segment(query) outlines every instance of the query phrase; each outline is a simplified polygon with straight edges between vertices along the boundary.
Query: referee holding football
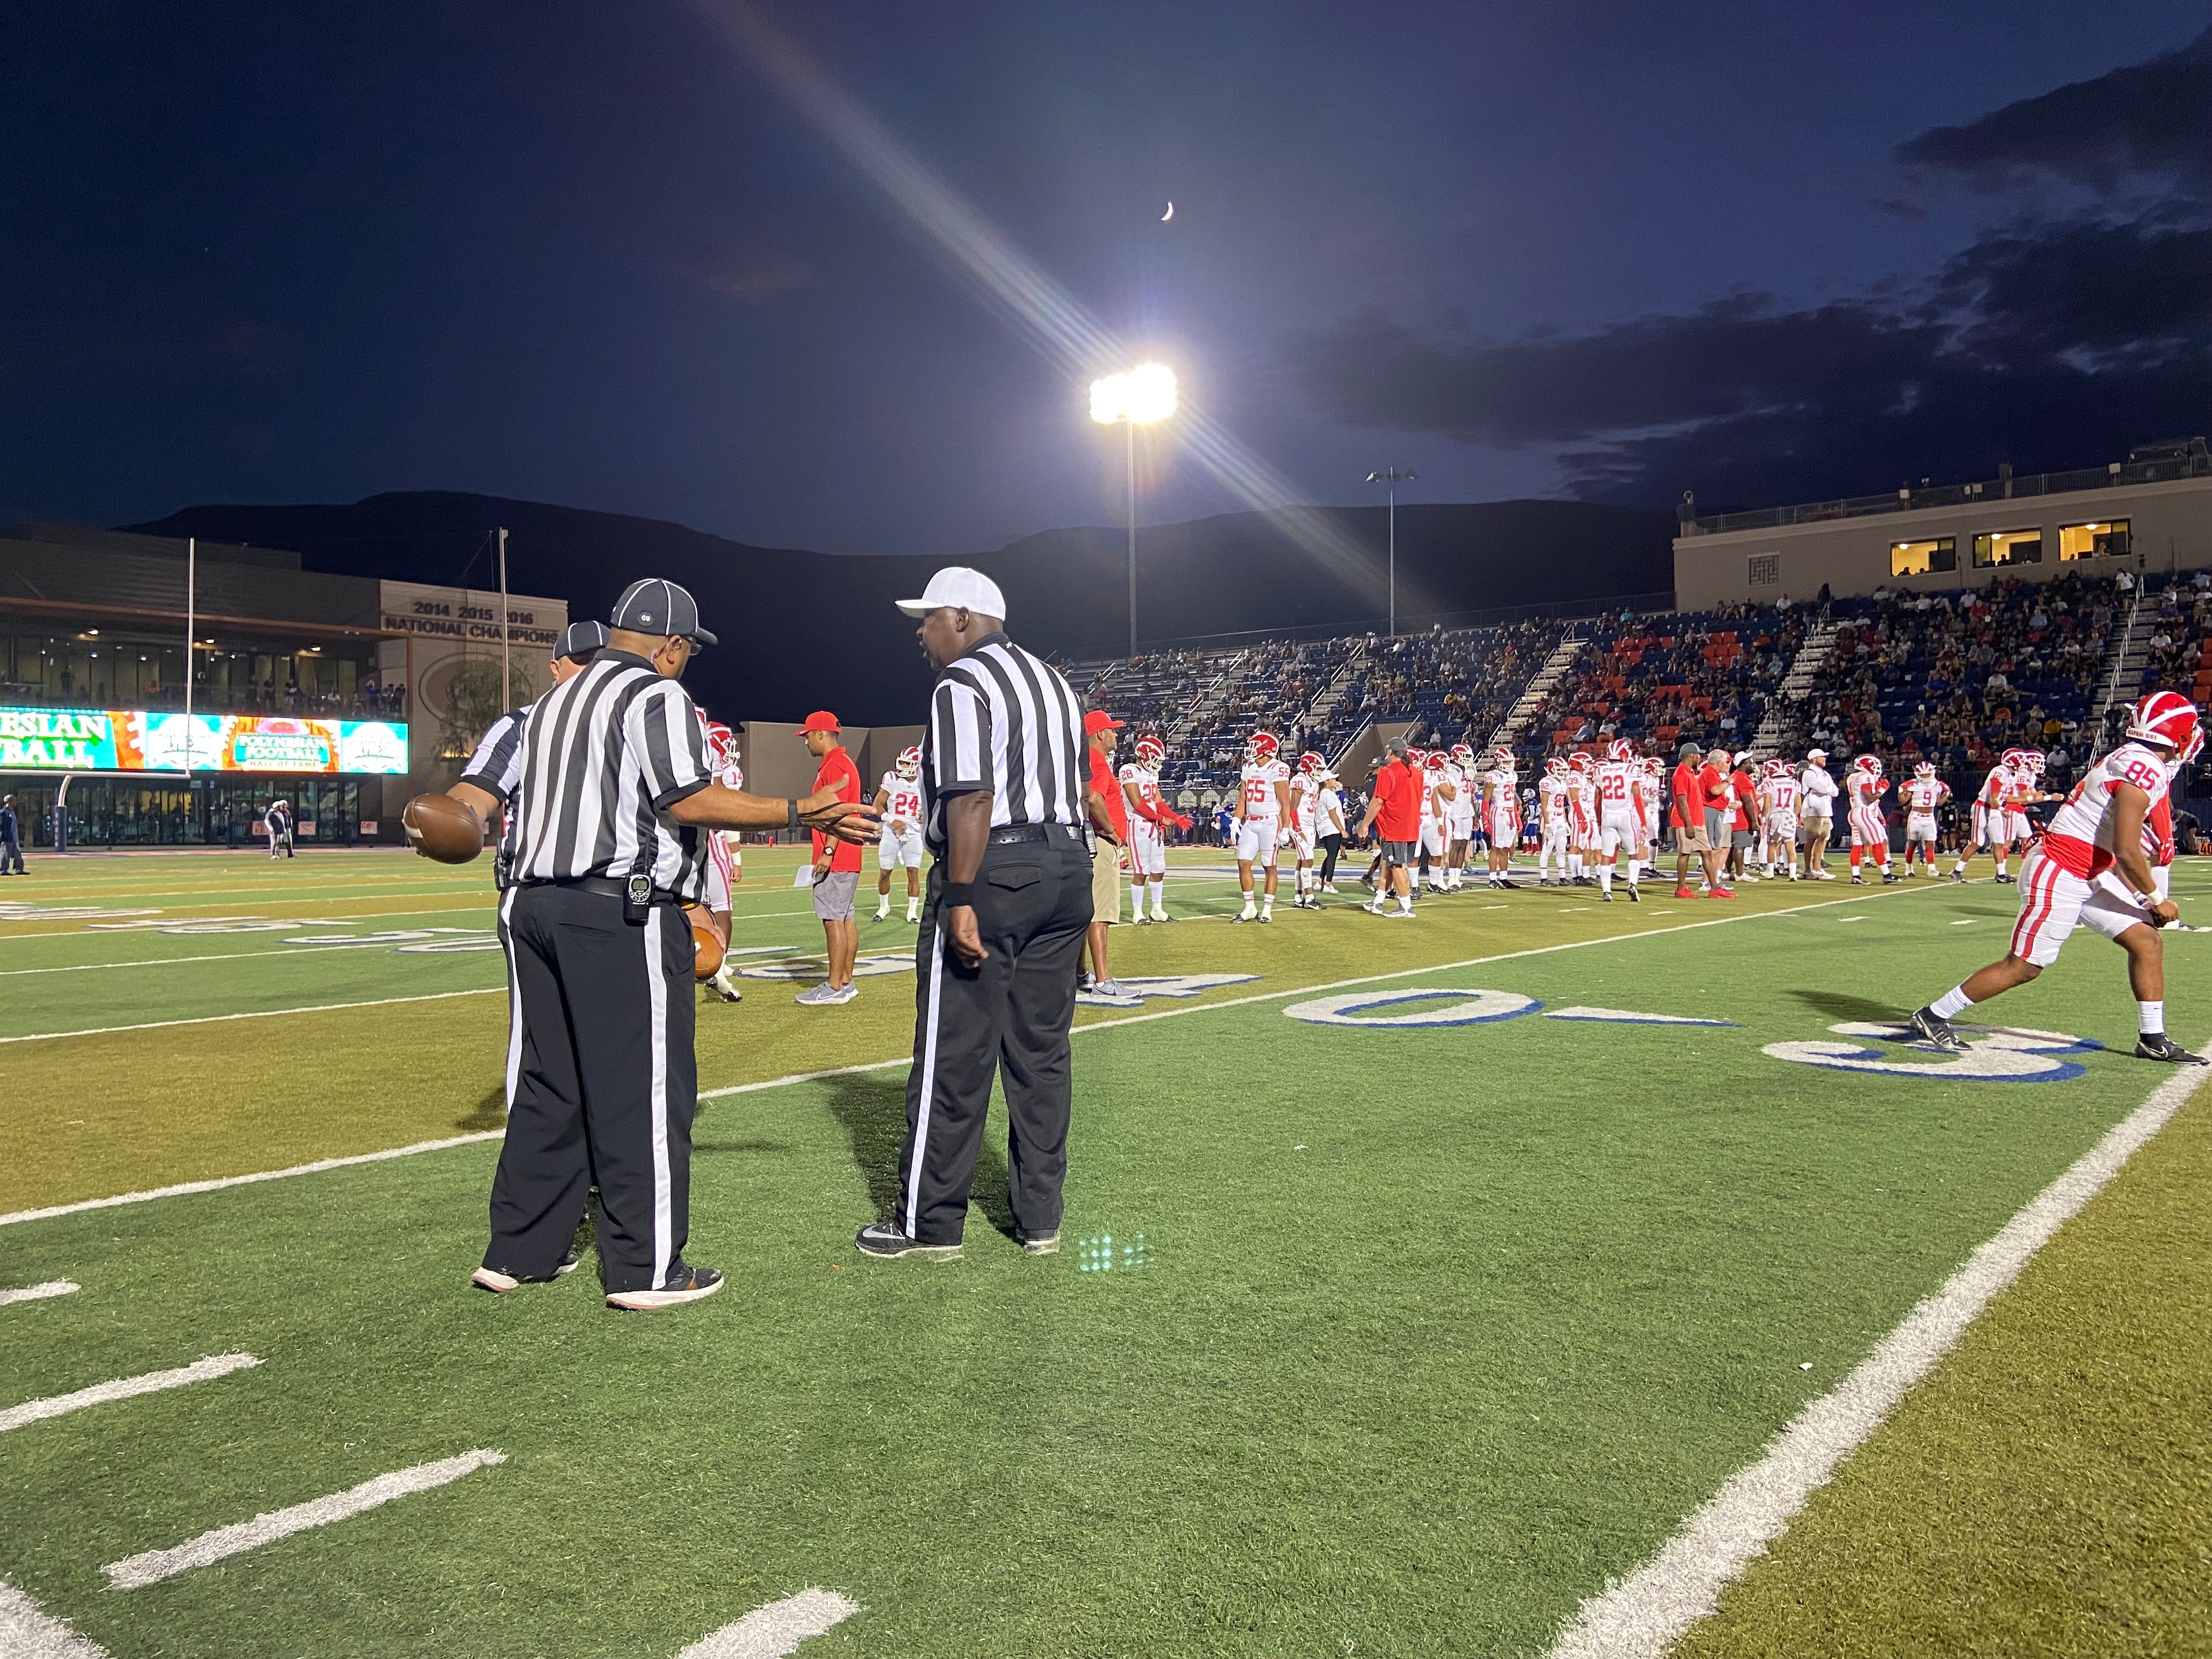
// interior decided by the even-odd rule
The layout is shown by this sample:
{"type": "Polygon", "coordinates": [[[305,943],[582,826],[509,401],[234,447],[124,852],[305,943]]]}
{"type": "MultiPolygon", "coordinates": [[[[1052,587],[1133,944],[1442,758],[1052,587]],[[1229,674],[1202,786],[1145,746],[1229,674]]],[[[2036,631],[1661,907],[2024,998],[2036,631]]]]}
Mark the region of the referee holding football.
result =
{"type": "Polygon", "coordinates": [[[641,1311],[700,1300],[720,1288],[720,1273],[685,1263],[690,1130],[696,1103],[694,939],[679,908],[706,895],[705,830],[815,827],[848,841],[874,838],[874,810],[826,799],[769,800],[713,782],[699,714],[677,680],[697,648],[714,644],[687,590],[663,580],[633,582],[616,605],[605,647],[535,703],[524,726],[520,783],[502,847],[501,924],[508,943],[512,989],[507,1126],[490,1198],[490,1243],[473,1283],[495,1293],[557,1277],[577,1265],[571,1245],[595,1182],[603,1212],[598,1237],[608,1306],[641,1311]]]}
{"type": "Polygon", "coordinates": [[[1092,862],[1085,828],[1086,774],[1082,705],[1062,676],[1005,635],[1006,601],[995,584],[974,569],[947,568],[933,576],[921,599],[897,602],[902,611],[921,619],[917,636],[940,678],[933,694],[922,751],[923,817],[933,861],[917,951],[917,1024],[895,1216],[860,1229],[855,1243],[868,1256],[958,1255],[994,1075],[1002,1073],[1011,1126],[1008,1167],[1011,1200],[1022,1249],[1038,1256],[1058,1250],[1071,1103],[1070,1033],[1080,953],[1092,916],[1092,862]]]}

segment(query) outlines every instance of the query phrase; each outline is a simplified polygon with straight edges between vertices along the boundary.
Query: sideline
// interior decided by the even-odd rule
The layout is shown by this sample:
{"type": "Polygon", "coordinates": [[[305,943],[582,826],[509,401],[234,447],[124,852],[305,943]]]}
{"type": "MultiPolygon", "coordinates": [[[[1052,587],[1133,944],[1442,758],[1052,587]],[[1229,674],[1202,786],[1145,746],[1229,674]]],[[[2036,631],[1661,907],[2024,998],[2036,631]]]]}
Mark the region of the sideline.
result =
{"type": "Polygon", "coordinates": [[[1692,1626],[1716,1612],[1720,1594],[1778,1539],[1808,1501],[1958,1341],[1996,1295],[2011,1285],[2034,1255],[2148,1143],[2208,1079],[2206,1071],[2190,1066],[2170,1078],[1978,1249],[1936,1292],[1919,1303],[1839,1386],[1806,1406],[1778,1434],[1759,1461],[1735,1473],[1644,1566],[1598,1595],[1586,1600],[1550,1650],[1550,1659],[1660,1659],[1692,1626]]]}
{"type": "Polygon", "coordinates": [[[75,1030],[0,1036],[0,1045],[112,1034],[281,1017],[489,994],[506,994],[506,986],[373,1000],[355,1002],[254,1011],[75,1030]]]}
{"type": "MultiPolygon", "coordinates": [[[[1450,972],[1471,967],[1802,913],[1919,892],[1942,891],[1941,884],[1923,888],[1894,888],[1775,910],[1743,912],[1643,932],[1577,940],[1230,999],[1090,1022],[1072,1028],[1074,1036],[1428,974],[1450,972]]],[[[502,1138],[502,1129],[416,1143],[409,1146],[320,1160],[284,1169],[207,1179],[0,1215],[1,1226],[189,1194],[401,1158],[502,1138]]],[[[912,1055],[904,1054],[882,1060],[788,1075],[698,1092],[701,1103],[803,1083],[908,1066],[912,1055]]],[[[258,1018],[316,1010],[278,1010],[262,1013],[207,1017],[212,1020],[258,1018]]],[[[505,993],[503,986],[485,991],[438,994],[441,998],[505,993]]],[[[438,998],[391,999],[402,1002],[438,998]]],[[[29,1041],[33,1038],[4,1038],[1,1042],[29,1041]]],[[[376,1005],[344,1004],[340,1008],[376,1005]]]]}

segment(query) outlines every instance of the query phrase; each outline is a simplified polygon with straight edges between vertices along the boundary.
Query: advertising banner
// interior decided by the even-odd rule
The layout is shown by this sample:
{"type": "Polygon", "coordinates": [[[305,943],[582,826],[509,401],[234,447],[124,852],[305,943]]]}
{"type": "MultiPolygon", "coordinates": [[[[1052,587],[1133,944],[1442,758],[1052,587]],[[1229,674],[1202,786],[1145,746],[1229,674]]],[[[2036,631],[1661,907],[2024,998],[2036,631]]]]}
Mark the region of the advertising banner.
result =
{"type": "Polygon", "coordinates": [[[280,774],[405,775],[409,730],[404,723],[275,716],[0,708],[0,770],[92,772],[180,771],[280,774]]]}

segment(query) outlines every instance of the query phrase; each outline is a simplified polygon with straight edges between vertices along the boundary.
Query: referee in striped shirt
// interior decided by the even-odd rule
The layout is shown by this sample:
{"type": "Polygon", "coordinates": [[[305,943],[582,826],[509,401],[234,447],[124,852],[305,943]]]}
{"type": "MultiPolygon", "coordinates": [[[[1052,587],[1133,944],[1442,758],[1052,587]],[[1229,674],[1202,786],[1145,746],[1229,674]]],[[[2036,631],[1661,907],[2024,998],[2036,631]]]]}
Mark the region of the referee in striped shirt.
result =
{"type": "MultiPolygon", "coordinates": [[[[520,782],[524,727],[532,704],[501,714],[484,732],[457,782],[445,793],[469,805],[482,821],[489,823],[495,813],[503,811],[520,782]]],[[[548,670],[556,686],[581,670],[608,641],[607,625],[594,620],[568,623],[556,645],[548,670]]]]}
{"type": "Polygon", "coordinates": [[[1060,675],[1005,635],[1006,601],[995,584],[971,568],[939,570],[921,598],[898,605],[921,622],[917,635],[940,678],[932,696],[922,757],[923,813],[933,862],[917,952],[917,1023],[895,1215],[860,1229],[855,1243],[869,1256],[958,1255],[994,1075],[1002,1073],[1011,1124],[1008,1169],[1011,1200],[1022,1248],[1041,1256],[1058,1250],[1071,1103],[1070,1033],[1080,953],[1093,914],[1081,703],[1060,675]]]}
{"type": "Polygon", "coordinates": [[[771,801],[713,781],[699,717],[678,680],[696,648],[714,644],[687,590],[662,580],[633,582],[616,605],[605,648],[532,706],[524,725],[520,780],[502,846],[501,920],[507,946],[511,989],[507,1126],[490,1198],[490,1243],[473,1282],[496,1293],[560,1276],[577,1264],[572,1244],[594,1182],[601,1197],[599,1247],[608,1305],[641,1311],[698,1300],[720,1288],[720,1273],[685,1263],[690,1131],[696,1101],[694,944],[679,906],[706,896],[706,830],[812,826],[851,841],[876,836],[874,810],[825,798],[771,801]]]}

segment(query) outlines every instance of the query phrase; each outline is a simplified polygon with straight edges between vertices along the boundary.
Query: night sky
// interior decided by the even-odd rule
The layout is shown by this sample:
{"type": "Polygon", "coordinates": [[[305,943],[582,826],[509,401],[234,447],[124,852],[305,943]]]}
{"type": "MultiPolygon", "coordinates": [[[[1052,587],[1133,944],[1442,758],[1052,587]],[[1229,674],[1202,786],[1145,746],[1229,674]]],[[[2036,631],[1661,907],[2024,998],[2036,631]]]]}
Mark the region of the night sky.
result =
{"type": "Polygon", "coordinates": [[[948,1],[308,5],[243,0],[226,7],[80,3],[15,13],[0,59],[0,515],[125,523],[203,501],[347,501],[381,489],[463,489],[674,520],[755,544],[875,553],[968,553],[1043,528],[1119,520],[1121,443],[1085,417],[1083,382],[1139,348],[1172,362],[1219,441],[1209,465],[1176,439],[1150,446],[1148,518],[1161,521],[1291,499],[1357,504],[1370,467],[1413,465],[1424,500],[1569,495],[1638,504],[1745,505],[2117,458],[2131,443],[2212,427],[2212,55],[2191,44],[2212,13],[2151,4],[1322,4],[1255,0],[1091,5],[948,1]],[[1018,276],[994,290],[963,258],[981,235],[1018,276]]]}

